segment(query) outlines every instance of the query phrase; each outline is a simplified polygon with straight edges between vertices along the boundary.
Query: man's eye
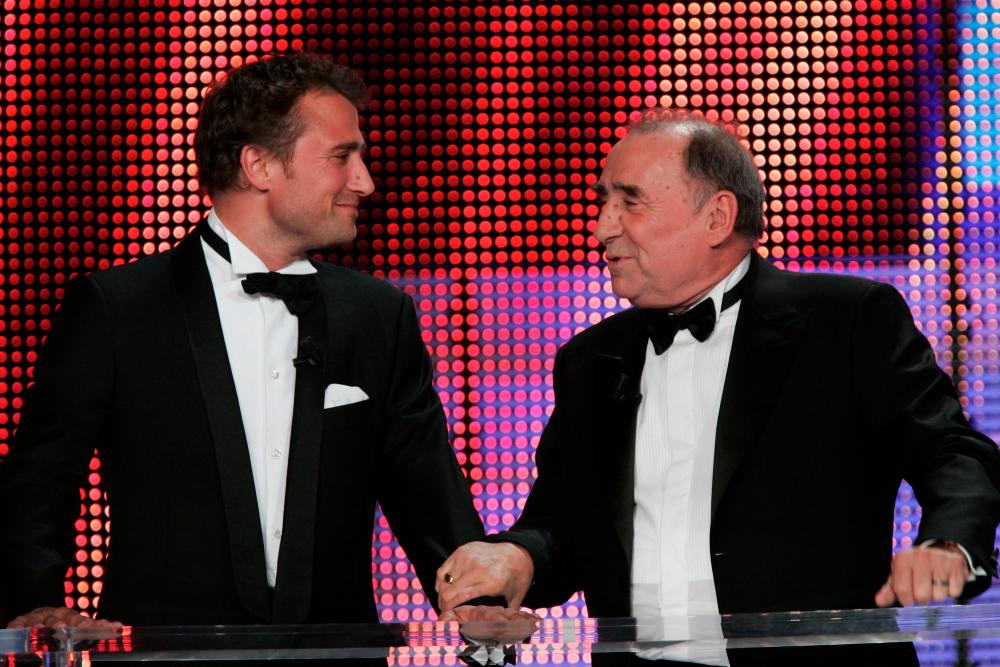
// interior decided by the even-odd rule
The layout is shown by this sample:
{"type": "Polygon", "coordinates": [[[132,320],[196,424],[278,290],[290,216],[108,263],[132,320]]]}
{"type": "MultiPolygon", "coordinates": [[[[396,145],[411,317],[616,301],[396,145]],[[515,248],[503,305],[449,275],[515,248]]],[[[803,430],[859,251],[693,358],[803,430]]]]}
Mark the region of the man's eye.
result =
{"type": "Polygon", "coordinates": [[[349,154],[345,153],[343,154],[337,154],[333,155],[333,158],[341,162],[346,162],[349,158],[349,154]]]}
{"type": "Polygon", "coordinates": [[[634,207],[638,205],[638,202],[634,200],[629,199],[625,199],[624,201],[624,205],[629,208],[630,208],[634,207]]]}

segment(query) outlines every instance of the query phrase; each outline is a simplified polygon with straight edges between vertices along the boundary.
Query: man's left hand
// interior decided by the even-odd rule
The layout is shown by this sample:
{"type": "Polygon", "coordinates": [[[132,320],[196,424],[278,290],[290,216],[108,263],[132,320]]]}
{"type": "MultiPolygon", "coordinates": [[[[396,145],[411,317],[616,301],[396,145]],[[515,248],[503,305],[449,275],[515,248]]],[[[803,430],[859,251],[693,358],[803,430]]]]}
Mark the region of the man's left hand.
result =
{"type": "Polygon", "coordinates": [[[960,595],[969,576],[969,568],[966,556],[955,544],[942,543],[926,547],[918,547],[899,552],[893,558],[890,576],[875,596],[875,602],[880,607],[889,607],[897,602],[903,606],[941,602],[960,595]]]}

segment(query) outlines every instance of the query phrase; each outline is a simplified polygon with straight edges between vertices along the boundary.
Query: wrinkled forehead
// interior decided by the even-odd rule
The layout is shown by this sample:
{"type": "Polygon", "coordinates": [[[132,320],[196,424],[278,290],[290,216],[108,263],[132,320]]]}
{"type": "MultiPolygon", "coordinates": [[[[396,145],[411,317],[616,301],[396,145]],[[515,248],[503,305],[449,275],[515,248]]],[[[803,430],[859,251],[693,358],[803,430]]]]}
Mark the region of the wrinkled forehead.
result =
{"type": "Polygon", "coordinates": [[[684,152],[689,138],[682,134],[663,132],[654,133],[631,133],[620,140],[611,150],[605,162],[605,166],[600,180],[603,182],[609,179],[636,182],[667,177],[681,178],[685,175],[684,162],[684,152]]]}

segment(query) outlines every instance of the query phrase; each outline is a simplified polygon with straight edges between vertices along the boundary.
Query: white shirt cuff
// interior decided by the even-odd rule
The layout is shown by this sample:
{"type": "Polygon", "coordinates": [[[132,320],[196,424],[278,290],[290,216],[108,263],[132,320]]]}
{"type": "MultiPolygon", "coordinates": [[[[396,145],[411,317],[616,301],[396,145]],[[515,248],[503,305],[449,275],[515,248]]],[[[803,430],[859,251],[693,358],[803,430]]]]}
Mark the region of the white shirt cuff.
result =
{"type": "MultiPolygon", "coordinates": [[[[970,582],[975,580],[979,577],[988,576],[983,567],[975,567],[971,556],[964,546],[956,542],[952,542],[962,553],[965,556],[970,573],[965,582],[970,582]]],[[[931,547],[942,540],[932,539],[919,544],[917,548],[924,548],[931,547]]]]}

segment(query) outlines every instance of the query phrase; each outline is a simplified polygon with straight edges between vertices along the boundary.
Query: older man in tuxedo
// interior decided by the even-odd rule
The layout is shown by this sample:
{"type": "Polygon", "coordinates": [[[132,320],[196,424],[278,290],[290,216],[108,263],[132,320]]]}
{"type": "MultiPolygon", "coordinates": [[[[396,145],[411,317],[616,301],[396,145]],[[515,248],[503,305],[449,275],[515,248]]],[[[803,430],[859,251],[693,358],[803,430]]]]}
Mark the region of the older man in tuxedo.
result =
{"type": "Polygon", "coordinates": [[[538,479],[513,530],[461,548],[439,570],[438,589],[445,609],[481,594],[504,594],[511,605],[549,606],[582,589],[592,616],[673,615],[882,606],[971,596],[985,588],[996,571],[993,543],[1000,507],[1000,461],[995,444],[969,427],[949,379],[937,368],[930,345],[916,330],[906,305],[893,287],[856,278],[788,273],[771,266],[753,250],[763,231],[763,188],[751,156],[729,131],[705,120],[650,112],[611,151],[595,189],[603,201],[595,235],[605,249],[613,290],[636,306],[582,332],[560,350],[554,366],[555,408],[537,449],[538,479]],[[911,483],[923,508],[917,546],[891,554],[894,501],[902,478],[911,483]]]}
{"type": "Polygon", "coordinates": [[[373,190],[357,116],[368,92],[356,74],[319,55],[291,54],[265,58],[234,70],[208,92],[194,143],[202,183],[215,207],[176,249],[95,275],[77,277],[69,286],[38,364],[11,451],[0,472],[2,606],[14,625],[77,624],[85,619],[64,606],[63,587],[79,505],[78,490],[95,447],[101,456],[113,525],[99,610],[104,617],[134,624],[358,622],[378,620],[371,585],[371,540],[375,502],[379,502],[433,600],[434,571],[455,548],[484,534],[448,442],[446,423],[411,300],[393,287],[363,274],[308,259],[307,251],[354,239],[359,205],[373,190]]]}

